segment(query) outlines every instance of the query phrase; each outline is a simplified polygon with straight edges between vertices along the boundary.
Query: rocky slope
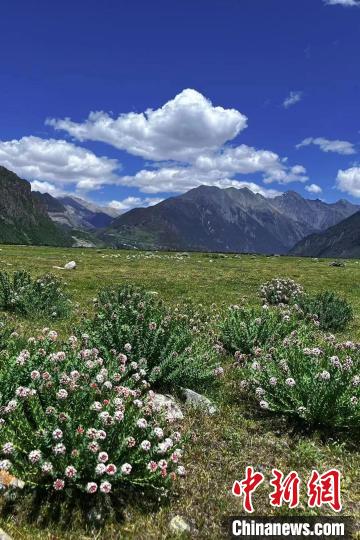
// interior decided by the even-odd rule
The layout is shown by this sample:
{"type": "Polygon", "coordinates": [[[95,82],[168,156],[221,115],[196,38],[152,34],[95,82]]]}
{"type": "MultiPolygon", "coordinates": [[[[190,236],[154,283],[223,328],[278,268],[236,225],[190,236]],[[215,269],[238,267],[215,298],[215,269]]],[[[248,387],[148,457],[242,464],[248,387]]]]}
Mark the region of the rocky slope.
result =
{"type": "Polygon", "coordinates": [[[71,238],[57,227],[50,218],[45,205],[37,196],[32,193],[30,183],[25,180],[21,179],[14,173],[1,166],[0,167],[0,243],[54,245],[64,246],[71,245],[71,238]]]}
{"type": "Polygon", "coordinates": [[[290,252],[290,255],[320,257],[327,257],[356,258],[360,258],[360,212],[357,213],[342,221],[336,225],[329,228],[325,231],[321,233],[311,235],[305,238],[296,245],[290,252]]]}

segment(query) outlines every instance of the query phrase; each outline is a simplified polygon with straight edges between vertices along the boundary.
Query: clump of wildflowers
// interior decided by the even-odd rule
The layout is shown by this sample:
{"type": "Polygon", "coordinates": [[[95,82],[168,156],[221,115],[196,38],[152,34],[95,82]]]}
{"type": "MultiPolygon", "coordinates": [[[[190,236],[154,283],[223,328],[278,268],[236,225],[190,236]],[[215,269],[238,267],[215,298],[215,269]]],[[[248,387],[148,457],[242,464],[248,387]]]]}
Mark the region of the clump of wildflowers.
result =
{"type": "Polygon", "coordinates": [[[104,356],[117,354],[121,365],[134,357],[141,370],[133,374],[134,378],[146,376],[155,387],[168,390],[174,387],[184,386],[192,389],[201,390],[215,384],[217,377],[216,368],[220,368],[219,359],[221,352],[211,345],[206,337],[199,337],[199,330],[203,321],[201,316],[196,317],[193,312],[179,306],[169,309],[154,293],[130,286],[119,287],[119,288],[100,291],[95,303],[95,317],[84,321],[82,332],[86,337],[89,345],[100,349],[104,356]]]}
{"type": "Polygon", "coordinates": [[[303,294],[303,290],[302,286],[291,279],[285,278],[275,278],[263,284],[260,288],[260,296],[265,304],[274,305],[287,305],[294,301],[303,294]]]}
{"type": "Polygon", "coordinates": [[[240,385],[243,390],[250,393],[258,401],[260,408],[294,417],[313,427],[322,427],[346,429],[360,429],[360,345],[351,342],[337,343],[331,338],[324,339],[318,346],[311,346],[295,332],[278,347],[256,359],[256,366],[249,364],[241,372],[242,381],[240,385]]]}
{"type": "Polygon", "coordinates": [[[130,348],[106,360],[96,348],[88,348],[72,338],[65,344],[60,343],[55,332],[44,328],[44,334],[29,342],[29,348],[16,355],[9,353],[6,364],[2,371],[2,391],[0,405],[0,463],[4,469],[24,481],[31,492],[65,492],[75,499],[83,493],[89,497],[105,497],[127,486],[162,490],[184,474],[179,462],[183,452],[178,432],[174,432],[174,427],[155,411],[154,395],[140,362],[131,361],[126,357],[130,348]]]}
{"type": "Polygon", "coordinates": [[[225,315],[224,319],[220,325],[220,339],[226,349],[234,355],[237,363],[242,363],[251,355],[259,356],[262,352],[264,348],[268,348],[274,345],[286,336],[299,325],[297,317],[290,310],[266,309],[267,310],[235,306],[231,306],[225,315]]]}
{"type": "Polygon", "coordinates": [[[64,284],[62,280],[53,275],[49,274],[32,279],[30,273],[25,271],[15,271],[12,276],[3,270],[0,274],[0,308],[6,311],[12,312],[26,316],[33,314],[41,316],[48,316],[53,319],[67,316],[70,310],[70,301],[64,291],[64,284]]]}

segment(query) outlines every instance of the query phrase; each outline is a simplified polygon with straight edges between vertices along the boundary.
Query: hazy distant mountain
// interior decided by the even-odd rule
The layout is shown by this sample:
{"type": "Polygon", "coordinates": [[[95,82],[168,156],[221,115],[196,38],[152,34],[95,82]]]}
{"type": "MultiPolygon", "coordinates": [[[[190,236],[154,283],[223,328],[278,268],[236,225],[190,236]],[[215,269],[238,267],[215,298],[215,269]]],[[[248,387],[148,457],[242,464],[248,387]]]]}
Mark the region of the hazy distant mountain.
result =
{"type": "Polygon", "coordinates": [[[322,257],[360,258],[360,212],[358,212],[321,233],[311,235],[305,238],[296,245],[290,252],[291,255],[303,256],[322,257]]]}
{"type": "Polygon", "coordinates": [[[103,236],[106,241],[116,246],[129,245],[147,249],[179,249],[184,250],[285,253],[304,237],[314,232],[320,231],[358,211],[359,207],[343,201],[333,204],[328,204],[318,200],[307,200],[294,192],[289,192],[272,199],[266,198],[259,194],[255,194],[247,188],[239,189],[232,188],[220,189],[215,187],[201,186],[182,195],[165,200],[155,206],[131,210],[114,220],[109,228],[103,236]]]}
{"type": "Polygon", "coordinates": [[[55,198],[48,194],[38,194],[36,195],[41,198],[46,206],[49,214],[52,220],[60,225],[73,229],[89,231],[100,228],[104,228],[109,226],[114,218],[120,215],[116,211],[110,208],[101,207],[77,197],[70,196],[66,196],[55,198]]]}
{"type": "Polygon", "coordinates": [[[27,244],[52,245],[57,245],[62,246],[71,245],[71,238],[57,227],[49,217],[46,206],[37,196],[32,193],[30,183],[25,180],[21,179],[14,173],[1,166],[0,167],[0,243],[27,244]]]}

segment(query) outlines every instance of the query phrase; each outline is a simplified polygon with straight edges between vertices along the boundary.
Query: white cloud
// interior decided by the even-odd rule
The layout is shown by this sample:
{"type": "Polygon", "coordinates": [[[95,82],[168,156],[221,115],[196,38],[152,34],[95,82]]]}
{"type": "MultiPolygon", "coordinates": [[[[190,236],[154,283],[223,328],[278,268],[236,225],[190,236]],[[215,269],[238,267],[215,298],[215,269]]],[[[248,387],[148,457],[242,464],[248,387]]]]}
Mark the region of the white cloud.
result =
{"type": "Polygon", "coordinates": [[[310,193],[314,194],[318,194],[322,192],[322,188],[318,185],[313,183],[314,184],[312,184],[305,186],[305,190],[309,192],[310,193]]]}
{"type": "Polygon", "coordinates": [[[358,0],[324,0],[324,3],[327,5],[340,5],[348,7],[353,7],[355,6],[360,7],[360,1],[358,0]]]}
{"type": "Polygon", "coordinates": [[[265,196],[270,197],[278,195],[280,192],[273,189],[266,189],[253,182],[237,180],[225,175],[224,172],[216,169],[209,171],[203,171],[190,167],[169,166],[158,169],[146,170],[142,170],[132,176],[123,176],[118,182],[125,186],[138,188],[142,192],[154,194],[163,192],[182,193],[201,185],[217,186],[221,188],[234,187],[238,188],[247,187],[256,193],[260,193],[265,196]]]}
{"type": "Polygon", "coordinates": [[[292,106],[301,101],[303,94],[301,91],[291,91],[289,95],[290,96],[287,96],[283,102],[283,107],[286,109],[292,106]]]}
{"type": "Polygon", "coordinates": [[[37,188],[46,187],[53,191],[59,189],[68,184],[75,184],[77,189],[96,189],[105,184],[116,183],[117,176],[116,171],[121,167],[117,160],[104,157],[99,157],[90,151],[63,140],[45,139],[29,135],[18,140],[0,141],[0,163],[7,168],[15,172],[21,177],[37,182],[37,188]]]}
{"type": "Polygon", "coordinates": [[[59,196],[63,194],[63,190],[58,188],[54,185],[48,182],[44,182],[36,180],[31,182],[31,187],[33,191],[38,191],[42,193],[48,193],[55,197],[59,196]]]}
{"type": "Polygon", "coordinates": [[[319,147],[323,152],[332,152],[344,155],[349,155],[357,153],[354,146],[351,142],[340,140],[331,140],[321,137],[314,138],[310,137],[305,139],[295,147],[299,148],[311,145],[315,145],[319,147]]]}
{"type": "Polygon", "coordinates": [[[155,110],[149,109],[142,113],[133,113],[122,114],[115,119],[105,112],[91,112],[86,120],[82,123],[77,123],[68,118],[62,119],[48,119],[47,124],[52,126],[56,129],[65,131],[75,138],[81,141],[90,140],[104,142],[134,155],[153,160],[173,160],[189,162],[199,155],[219,148],[226,142],[237,136],[247,125],[247,117],[236,110],[215,106],[200,93],[192,89],[186,89],[160,108],[155,110]]]}
{"type": "Polygon", "coordinates": [[[163,200],[162,198],[151,198],[149,197],[145,198],[130,196],[120,201],[116,200],[112,200],[107,206],[111,208],[117,210],[122,213],[127,211],[133,208],[140,207],[148,207],[157,204],[163,200]]]}
{"type": "Polygon", "coordinates": [[[355,166],[345,170],[339,170],[337,176],[337,185],[338,189],[351,195],[355,197],[360,197],[360,166],[355,166]]]}

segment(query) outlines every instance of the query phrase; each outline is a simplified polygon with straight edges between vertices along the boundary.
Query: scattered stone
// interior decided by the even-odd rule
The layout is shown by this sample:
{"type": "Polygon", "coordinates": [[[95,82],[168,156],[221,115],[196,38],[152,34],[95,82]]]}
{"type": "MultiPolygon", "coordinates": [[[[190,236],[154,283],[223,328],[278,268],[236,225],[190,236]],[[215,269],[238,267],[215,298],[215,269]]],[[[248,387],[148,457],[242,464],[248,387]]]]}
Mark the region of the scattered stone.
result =
{"type": "Polygon", "coordinates": [[[211,415],[217,412],[217,407],[212,403],[210,399],[190,389],[183,388],[182,390],[184,398],[185,398],[186,402],[196,407],[201,408],[205,410],[211,415]]]}
{"type": "Polygon", "coordinates": [[[329,266],[336,267],[345,267],[345,263],[341,261],[336,260],[338,261],[333,261],[329,263],[329,266]]]}
{"type": "Polygon", "coordinates": [[[64,269],[68,270],[72,270],[76,268],[76,263],[75,261],[71,261],[66,264],[65,263],[64,269]]]}
{"type": "Polygon", "coordinates": [[[180,535],[181,534],[186,534],[191,532],[191,528],[189,524],[184,518],[179,515],[177,515],[172,518],[170,522],[169,527],[172,533],[180,535]]]}
{"type": "Polygon", "coordinates": [[[171,421],[183,420],[184,416],[179,406],[173,397],[169,395],[155,394],[153,401],[154,409],[160,412],[165,412],[168,420],[171,421]]]}
{"type": "Polygon", "coordinates": [[[12,540],[12,539],[4,530],[0,528],[0,540],[12,540]]]}

